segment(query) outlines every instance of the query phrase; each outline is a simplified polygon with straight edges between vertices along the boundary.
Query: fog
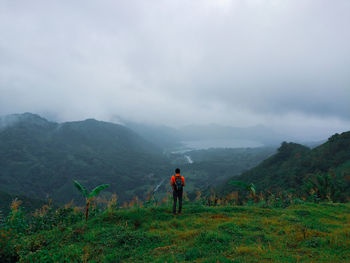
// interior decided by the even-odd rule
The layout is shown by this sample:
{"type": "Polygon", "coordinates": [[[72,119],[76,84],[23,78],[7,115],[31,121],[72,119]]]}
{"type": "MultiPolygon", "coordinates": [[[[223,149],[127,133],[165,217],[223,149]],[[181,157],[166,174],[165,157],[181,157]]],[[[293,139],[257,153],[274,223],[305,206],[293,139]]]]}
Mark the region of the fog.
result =
{"type": "Polygon", "coordinates": [[[94,118],[107,121],[121,118],[133,121],[174,126],[193,124],[217,124],[244,127],[262,124],[282,133],[306,140],[317,140],[326,138],[334,132],[350,131],[350,0],[329,1],[317,0],[240,0],[234,1],[224,0],[132,1],[32,1],[2,0],[0,4],[0,115],[25,112],[37,113],[54,121],[67,121],[94,118]]]}

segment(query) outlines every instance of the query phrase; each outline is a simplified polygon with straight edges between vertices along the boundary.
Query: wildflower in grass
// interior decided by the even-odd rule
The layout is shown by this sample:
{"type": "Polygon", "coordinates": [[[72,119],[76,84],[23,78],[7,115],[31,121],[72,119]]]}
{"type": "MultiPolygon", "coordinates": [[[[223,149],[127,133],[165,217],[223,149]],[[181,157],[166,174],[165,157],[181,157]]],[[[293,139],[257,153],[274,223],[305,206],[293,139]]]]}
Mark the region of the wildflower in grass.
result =
{"type": "Polygon", "coordinates": [[[117,196],[115,192],[111,197],[109,201],[108,199],[107,205],[107,208],[110,210],[118,208],[117,207],[117,196]]]}
{"type": "Polygon", "coordinates": [[[11,221],[13,221],[16,215],[19,211],[19,208],[22,203],[22,201],[17,199],[16,197],[11,203],[11,205],[10,206],[12,215],[11,216],[11,221]]]}
{"type": "Polygon", "coordinates": [[[262,191],[260,191],[259,196],[260,201],[264,201],[265,199],[264,195],[262,191]]]}
{"type": "Polygon", "coordinates": [[[64,208],[67,209],[71,208],[73,205],[73,199],[72,201],[64,205],[64,208]]]}
{"type": "Polygon", "coordinates": [[[10,206],[11,210],[9,214],[5,219],[4,226],[4,228],[16,234],[24,234],[24,232],[28,229],[28,225],[25,219],[25,216],[20,206],[22,202],[16,198],[12,201],[10,206]]]}
{"type": "Polygon", "coordinates": [[[73,209],[73,212],[75,215],[78,214],[83,211],[83,207],[76,207],[76,205],[73,209]]]}
{"type": "Polygon", "coordinates": [[[201,199],[201,192],[202,191],[198,190],[196,192],[196,198],[195,199],[196,201],[200,201],[201,199]]]}

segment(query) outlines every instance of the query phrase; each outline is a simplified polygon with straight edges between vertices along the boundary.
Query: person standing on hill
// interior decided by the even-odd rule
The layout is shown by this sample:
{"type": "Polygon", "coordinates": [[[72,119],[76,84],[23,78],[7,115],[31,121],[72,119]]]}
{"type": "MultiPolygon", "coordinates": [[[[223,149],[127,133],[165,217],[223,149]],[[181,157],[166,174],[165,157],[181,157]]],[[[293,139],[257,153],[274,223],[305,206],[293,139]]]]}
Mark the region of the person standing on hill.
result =
{"type": "Polygon", "coordinates": [[[180,170],[181,169],[177,168],[175,170],[175,176],[174,174],[171,178],[170,184],[173,188],[173,214],[176,215],[176,211],[177,199],[179,199],[179,205],[178,214],[181,214],[182,206],[183,187],[185,186],[185,181],[184,177],[180,175],[180,170]]]}

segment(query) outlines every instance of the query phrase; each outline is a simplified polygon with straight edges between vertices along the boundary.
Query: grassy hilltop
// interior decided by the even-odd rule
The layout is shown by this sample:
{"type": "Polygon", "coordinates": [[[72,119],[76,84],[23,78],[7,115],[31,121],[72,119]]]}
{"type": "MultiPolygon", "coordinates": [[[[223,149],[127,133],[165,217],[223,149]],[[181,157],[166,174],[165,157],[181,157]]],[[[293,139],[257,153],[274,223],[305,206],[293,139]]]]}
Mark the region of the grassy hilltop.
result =
{"type": "Polygon", "coordinates": [[[0,262],[7,262],[61,262],[256,262],[350,262],[350,204],[333,204],[329,203],[292,205],[287,208],[264,208],[257,206],[232,206],[208,207],[193,203],[185,204],[183,215],[173,216],[169,205],[144,208],[115,208],[111,207],[93,214],[87,224],[82,220],[82,213],[78,208],[66,207],[55,211],[46,206],[28,219],[22,220],[20,210],[13,209],[9,219],[0,229],[0,262]]]}

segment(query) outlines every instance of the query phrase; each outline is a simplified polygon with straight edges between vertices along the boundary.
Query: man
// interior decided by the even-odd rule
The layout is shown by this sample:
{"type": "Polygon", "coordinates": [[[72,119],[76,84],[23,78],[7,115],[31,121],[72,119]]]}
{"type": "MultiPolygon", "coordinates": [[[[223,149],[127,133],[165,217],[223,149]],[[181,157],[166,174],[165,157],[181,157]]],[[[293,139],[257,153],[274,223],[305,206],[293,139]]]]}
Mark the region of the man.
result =
{"type": "Polygon", "coordinates": [[[171,178],[170,184],[173,188],[173,214],[176,215],[176,211],[177,199],[179,199],[179,207],[178,214],[181,214],[182,206],[183,187],[185,186],[185,182],[184,177],[180,175],[180,170],[181,169],[177,168],[175,170],[175,176],[174,174],[171,178]]]}

